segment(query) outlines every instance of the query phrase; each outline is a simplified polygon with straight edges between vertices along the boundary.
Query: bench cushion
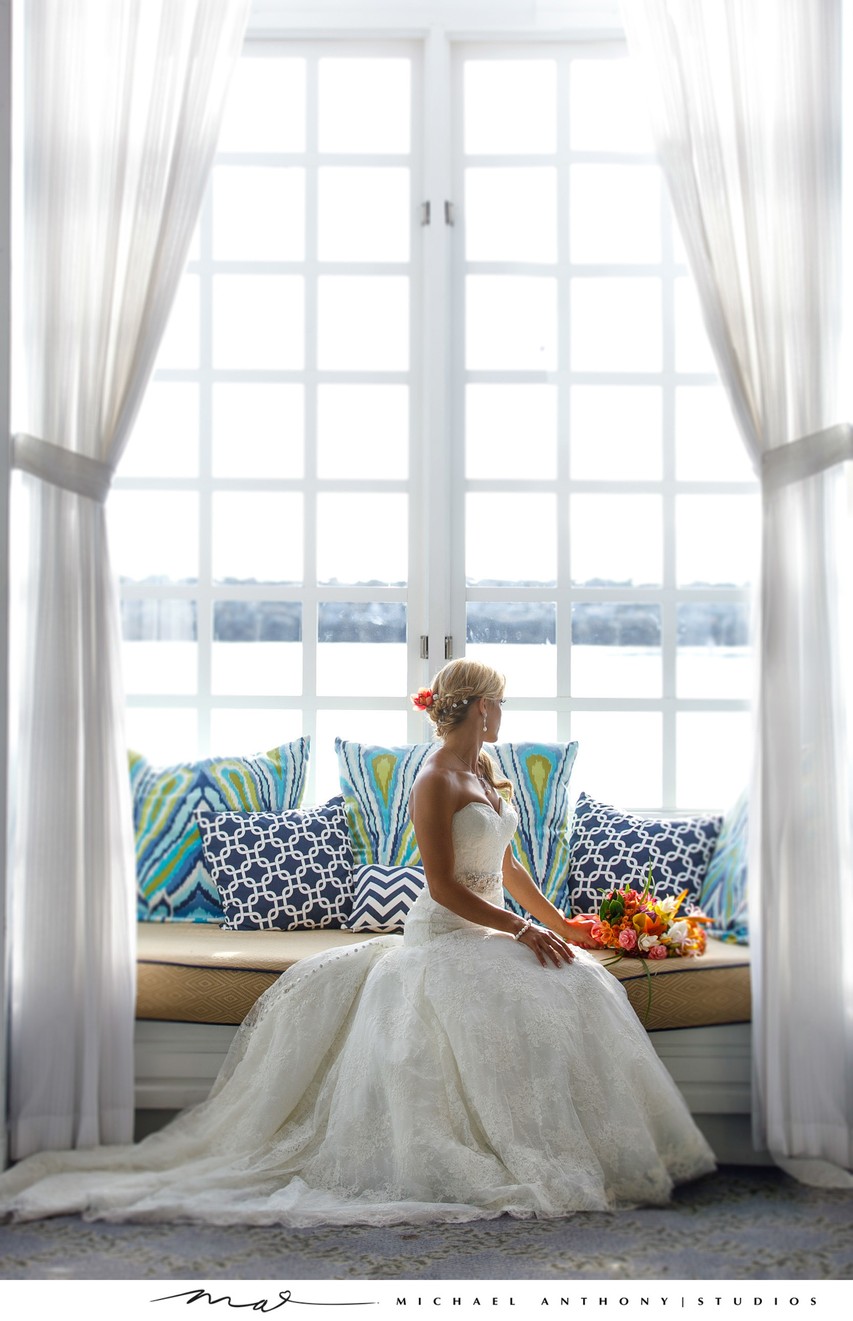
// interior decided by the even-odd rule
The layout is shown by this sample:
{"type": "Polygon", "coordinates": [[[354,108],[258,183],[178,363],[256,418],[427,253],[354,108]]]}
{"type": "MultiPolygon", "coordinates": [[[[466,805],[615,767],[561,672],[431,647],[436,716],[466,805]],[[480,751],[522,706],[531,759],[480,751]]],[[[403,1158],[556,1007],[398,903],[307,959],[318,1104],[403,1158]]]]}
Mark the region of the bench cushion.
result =
{"type": "MultiPolygon", "coordinates": [[[[257,999],[292,963],[327,950],[351,946],[373,937],[361,932],[326,929],[291,931],[229,931],[202,924],[167,924],[138,922],[137,993],[136,1019],[238,1025],[257,999]]],[[[624,982],[632,1005],[649,1031],[750,1021],[749,949],[710,939],[706,953],[697,959],[674,959],[651,965],[627,958],[610,965],[609,971],[624,982]],[[651,1008],[646,1019],[648,987],[644,968],[648,966],[653,980],[651,1008]]],[[[594,955],[601,963],[609,956],[603,951],[594,955]]]]}

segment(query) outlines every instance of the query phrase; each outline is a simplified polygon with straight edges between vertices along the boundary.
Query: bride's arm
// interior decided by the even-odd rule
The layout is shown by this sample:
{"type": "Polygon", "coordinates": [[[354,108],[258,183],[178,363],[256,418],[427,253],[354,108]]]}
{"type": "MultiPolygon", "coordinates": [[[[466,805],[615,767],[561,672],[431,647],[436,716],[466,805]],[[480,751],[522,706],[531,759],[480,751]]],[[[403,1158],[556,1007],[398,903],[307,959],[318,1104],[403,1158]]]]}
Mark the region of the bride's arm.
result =
{"type": "Polygon", "coordinates": [[[566,918],[560,910],[547,900],[524,867],[518,862],[509,845],[504,856],[503,879],[505,888],[519,904],[537,920],[564,939],[586,948],[599,948],[598,943],[591,938],[588,923],[583,920],[577,921],[566,918]]]}
{"type": "Polygon", "coordinates": [[[455,863],[451,830],[454,806],[440,781],[423,772],[418,778],[417,791],[412,793],[409,808],[430,894],[433,899],[464,919],[514,936],[521,931],[520,942],[531,948],[543,966],[548,958],[555,964],[570,961],[574,954],[563,937],[559,940],[528,925],[515,913],[490,903],[455,880],[455,863]]]}

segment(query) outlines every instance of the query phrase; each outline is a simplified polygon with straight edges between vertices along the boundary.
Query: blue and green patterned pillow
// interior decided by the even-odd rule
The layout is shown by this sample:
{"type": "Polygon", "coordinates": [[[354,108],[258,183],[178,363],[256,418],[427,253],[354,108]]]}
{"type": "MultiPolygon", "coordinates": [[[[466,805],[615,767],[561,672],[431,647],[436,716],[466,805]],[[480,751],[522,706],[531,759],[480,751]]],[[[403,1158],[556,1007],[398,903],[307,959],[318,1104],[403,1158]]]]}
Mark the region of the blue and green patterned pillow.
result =
{"type": "Polygon", "coordinates": [[[311,740],[303,737],[259,755],[208,759],[155,768],[139,753],[129,752],[137,867],[137,916],[140,921],[183,921],[223,923],[223,910],[217,886],[204,867],[201,837],[196,821],[196,812],[278,812],[299,807],[303,795],[311,740]]]}
{"type": "MultiPolygon", "coordinates": [[[[434,744],[427,743],[392,747],[375,746],[336,739],[340,781],[352,838],[356,869],[363,866],[412,867],[421,861],[408,811],[408,799],[417,774],[434,744]]],[[[519,814],[519,828],[513,840],[513,850],[546,896],[556,895],[563,885],[568,867],[568,784],[578,745],[572,744],[512,743],[492,745],[487,750],[514,787],[513,801],[519,814]]],[[[507,905],[520,912],[514,900],[507,895],[507,905]]]]}
{"type": "Polygon", "coordinates": [[[341,791],[344,797],[353,850],[355,869],[371,864],[393,867],[406,867],[419,864],[420,858],[412,824],[408,815],[408,801],[415,778],[424,760],[434,745],[428,743],[398,746],[373,745],[335,738],[341,791]]]}
{"type": "MultiPolygon", "coordinates": [[[[519,817],[518,829],[512,841],[513,852],[532,877],[546,898],[554,903],[564,886],[569,867],[569,782],[578,750],[578,742],[566,743],[513,742],[493,745],[486,749],[513,785],[513,802],[519,817]]],[[[517,912],[523,911],[508,894],[506,904],[517,912]]]]}
{"type": "Polygon", "coordinates": [[[748,857],[748,794],[745,790],[726,814],[700,890],[698,905],[713,921],[707,929],[708,934],[728,942],[744,944],[749,943],[747,879],[748,857]]]}

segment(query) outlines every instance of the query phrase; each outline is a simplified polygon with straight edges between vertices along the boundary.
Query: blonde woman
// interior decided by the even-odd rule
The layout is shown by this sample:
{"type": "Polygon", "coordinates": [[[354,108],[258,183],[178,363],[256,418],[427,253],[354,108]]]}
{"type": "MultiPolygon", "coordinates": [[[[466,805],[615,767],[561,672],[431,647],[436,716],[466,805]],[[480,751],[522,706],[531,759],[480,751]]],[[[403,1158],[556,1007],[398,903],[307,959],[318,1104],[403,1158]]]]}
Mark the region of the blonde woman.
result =
{"type": "Polygon", "coordinates": [[[292,1225],[465,1221],[501,1216],[556,1217],[579,1211],[667,1201],[674,1182],[711,1171],[714,1158],[632,1009],[620,983],[580,947],[589,941],[583,924],[568,921],[543,897],[510,852],[517,814],[484,744],[494,741],[500,727],[503,679],[488,668],[460,660],[444,668],[416,702],[435,722],[439,743],[422,767],[411,796],[411,812],[428,882],[408,914],[404,935],[386,935],[301,960],[264,993],[243,1024],[208,1099],[138,1145],[36,1155],[0,1176],[0,1211],[22,1219],[83,1211],[89,1218],[292,1225]],[[504,884],[532,916],[529,922],[504,909],[504,884]]]}
{"type": "Polygon", "coordinates": [[[432,899],[455,914],[471,922],[508,934],[531,950],[544,967],[571,962],[574,956],[568,941],[591,949],[595,944],[589,934],[591,919],[570,921],[545,898],[507,845],[501,864],[501,893],[491,886],[492,900],[454,878],[454,828],[456,815],[469,807],[488,809],[506,824],[512,822],[511,836],[518,821],[510,802],[511,786],[483,747],[498,740],[504,696],[504,677],[486,665],[463,659],[449,663],[436,677],[431,689],[423,690],[412,700],[434,723],[441,745],[426,762],[416,781],[409,807],[432,899]],[[502,906],[503,887],[536,921],[525,922],[502,906]]]}

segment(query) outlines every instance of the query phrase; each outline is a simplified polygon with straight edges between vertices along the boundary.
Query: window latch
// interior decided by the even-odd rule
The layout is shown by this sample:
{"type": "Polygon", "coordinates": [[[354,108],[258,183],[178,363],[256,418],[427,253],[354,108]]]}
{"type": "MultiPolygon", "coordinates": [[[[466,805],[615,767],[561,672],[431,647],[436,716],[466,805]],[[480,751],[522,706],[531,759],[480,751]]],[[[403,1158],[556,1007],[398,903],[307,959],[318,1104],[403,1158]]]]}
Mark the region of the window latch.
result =
{"type": "Polygon", "coordinates": [[[445,201],[444,206],[444,212],[445,224],[449,226],[455,226],[455,211],[454,204],[450,201],[445,201]]]}
{"type": "Polygon", "coordinates": [[[429,201],[424,201],[421,205],[421,226],[428,226],[431,222],[431,205],[429,201]]]}

